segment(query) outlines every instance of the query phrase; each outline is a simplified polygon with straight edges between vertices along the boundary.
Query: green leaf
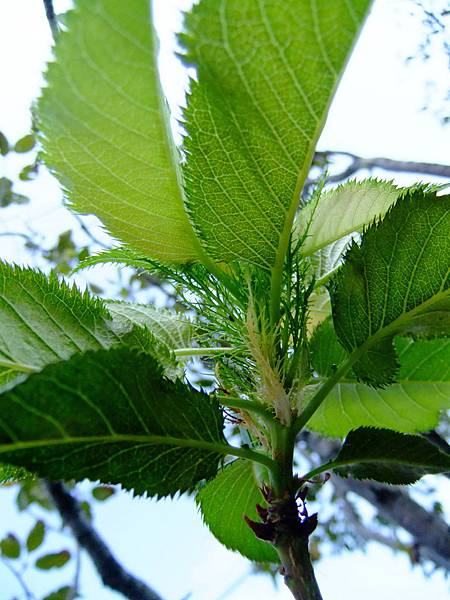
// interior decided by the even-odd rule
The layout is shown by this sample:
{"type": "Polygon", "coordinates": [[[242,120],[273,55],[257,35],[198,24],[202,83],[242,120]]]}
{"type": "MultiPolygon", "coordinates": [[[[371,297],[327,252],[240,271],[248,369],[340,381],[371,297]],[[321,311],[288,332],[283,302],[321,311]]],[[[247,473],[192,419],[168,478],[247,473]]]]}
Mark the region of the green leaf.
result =
{"type": "Polygon", "coordinates": [[[147,305],[142,305],[120,302],[106,301],[105,305],[112,316],[116,326],[124,325],[124,329],[129,330],[134,327],[147,327],[157,341],[172,350],[188,347],[191,342],[192,326],[190,322],[169,312],[168,310],[160,309],[147,305]]]}
{"type": "Polygon", "coordinates": [[[45,525],[42,520],[38,520],[33,527],[30,532],[28,536],[26,541],[26,545],[28,552],[31,552],[38,548],[43,542],[45,535],[46,530],[45,529],[45,525]]]}
{"type": "Polygon", "coordinates": [[[0,155],[5,156],[9,151],[9,144],[7,139],[5,135],[0,131],[0,155]]]}
{"type": "Polygon", "coordinates": [[[384,429],[361,428],[349,433],[341,449],[331,465],[333,471],[344,477],[351,476],[358,479],[370,479],[391,484],[412,484],[426,474],[435,474],[450,471],[450,454],[443,453],[434,445],[422,437],[397,433],[384,429]]]}
{"type": "Polygon", "coordinates": [[[177,164],[179,159],[170,134],[169,117],[157,73],[157,44],[151,23],[150,4],[147,0],[134,0],[132,9],[120,0],[78,0],[74,11],[67,14],[67,31],[62,31],[55,49],[56,62],[49,65],[46,77],[48,84],[39,103],[38,112],[46,163],[59,179],[75,210],[95,213],[116,237],[145,254],[163,261],[184,262],[198,258],[199,245],[185,212],[177,164]]]}
{"type": "Polygon", "coordinates": [[[51,365],[3,394],[0,424],[0,459],[8,463],[23,466],[42,477],[52,479],[99,480],[104,483],[119,484],[140,494],[145,493],[162,496],[193,489],[197,482],[215,475],[222,455],[227,454],[229,446],[224,443],[222,414],[216,401],[178,381],[173,382],[163,377],[161,369],[152,357],[128,348],[119,347],[108,351],[103,350],[76,355],[67,361],[51,365]]]}
{"type": "Polygon", "coordinates": [[[43,570],[49,570],[53,568],[61,568],[70,560],[71,556],[70,552],[67,550],[47,554],[37,559],[35,563],[36,568],[43,570]]]}
{"type": "Polygon", "coordinates": [[[324,191],[317,200],[309,203],[299,213],[294,225],[296,237],[306,236],[301,248],[301,253],[305,256],[309,256],[331,245],[327,253],[333,255],[337,249],[332,244],[352,233],[361,231],[364,227],[370,224],[377,218],[384,216],[388,210],[396,201],[400,193],[397,187],[390,182],[374,179],[367,179],[363,181],[350,181],[343,184],[334,189],[324,191]]]}
{"type": "Polygon", "coordinates": [[[398,364],[392,339],[396,335],[410,335],[416,337],[448,336],[450,329],[450,280],[449,273],[450,239],[449,231],[450,215],[450,196],[436,196],[435,192],[414,189],[410,191],[393,206],[381,222],[373,225],[365,233],[360,246],[354,244],[348,253],[344,265],[330,284],[330,291],[335,329],[340,341],[349,352],[355,351],[353,369],[360,380],[375,386],[381,386],[394,382],[398,364]]]}
{"type": "Polygon", "coordinates": [[[191,219],[210,254],[217,259],[227,261],[243,259],[270,269],[273,265],[282,268],[300,195],[333,94],[370,5],[370,0],[335,0],[329,4],[307,0],[259,0],[207,0],[203,0],[186,16],[185,33],[179,37],[185,49],[184,61],[197,67],[198,82],[193,82],[185,117],[185,148],[187,160],[185,172],[187,205],[191,219]]]}
{"type": "Polygon", "coordinates": [[[27,471],[25,469],[6,464],[0,464],[0,484],[13,483],[19,481],[23,481],[34,477],[27,471]]]}
{"type": "Polygon", "coordinates": [[[10,533],[0,541],[0,548],[2,556],[9,559],[19,559],[21,552],[21,548],[20,543],[16,536],[12,533],[10,533]]]}
{"type": "MultiPolygon", "coordinates": [[[[357,381],[351,372],[335,386],[308,423],[308,427],[323,434],[338,437],[344,437],[350,430],[365,426],[382,427],[401,432],[412,433],[429,430],[437,425],[441,411],[450,408],[450,339],[415,340],[397,337],[394,341],[400,364],[395,383],[382,389],[375,389],[357,381]]],[[[337,366],[345,359],[346,353],[337,340],[330,319],[318,327],[311,341],[311,354],[314,370],[321,376],[329,376],[337,366]]]]}
{"type": "Polygon", "coordinates": [[[118,264],[128,266],[137,269],[142,269],[148,271],[152,268],[152,263],[150,260],[126,247],[120,247],[116,248],[113,248],[88,257],[72,270],[75,272],[101,264],[118,264]]]}
{"type": "Polygon", "coordinates": [[[28,152],[34,148],[36,141],[34,135],[30,134],[24,136],[17,141],[14,146],[14,151],[17,153],[24,153],[28,152]]]}
{"type": "Polygon", "coordinates": [[[74,597],[75,590],[70,586],[64,586],[53,592],[44,597],[43,600],[68,600],[74,597]]]}
{"type": "Polygon", "coordinates": [[[92,496],[98,501],[102,502],[110,498],[115,492],[115,488],[114,488],[110,486],[106,486],[102,485],[103,486],[96,486],[96,487],[92,489],[92,496]]]}
{"type": "Polygon", "coordinates": [[[49,363],[67,359],[73,354],[91,349],[102,349],[120,341],[111,326],[111,317],[101,302],[58,280],[55,274],[51,274],[49,278],[41,272],[0,263],[0,382],[4,383],[22,373],[29,373],[40,369],[49,363]]]}
{"type": "Polygon", "coordinates": [[[256,521],[260,520],[255,509],[256,504],[266,505],[256,482],[252,465],[249,461],[237,460],[221,470],[217,476],[203,487],[197,495],[196,500],[200,507],[204,521],[216,538],[229,549],[238,551],[245,557],[258,562],[278,562],[277,554],[274,548],[268,543],[258,539],[244,520],[245,515],[256,521]]]}
{"type": "Polygon", "coordinates": [[[0,177],[0,207],[6,207],[12,204],[24,204],[29,202],[29,198],[23,195],[15,193],[13,190],[13,182],[9,179],[5,177],[0,177]]]}

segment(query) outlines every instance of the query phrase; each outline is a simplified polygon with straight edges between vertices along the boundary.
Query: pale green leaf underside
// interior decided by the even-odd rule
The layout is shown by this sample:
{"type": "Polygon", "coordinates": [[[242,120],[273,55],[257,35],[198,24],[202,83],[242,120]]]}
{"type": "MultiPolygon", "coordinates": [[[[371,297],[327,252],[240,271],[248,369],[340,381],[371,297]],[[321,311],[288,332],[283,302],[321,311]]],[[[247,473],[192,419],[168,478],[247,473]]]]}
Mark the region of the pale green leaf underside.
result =
{"type": "MultiPolygon", "coordinates": [[[[307,427],[326,435],[344,437],[350,430],[365,426],[381,427],[405,433],[415,433],[431,429],[437,425],[441,412],[450,408],[450,339],[439,339],[415,342],[410,339],[396,338],[395,343],[401,367],[396,378],[397,382],[382,389],[376,389],[350,379],[337,385],[327,397],[309,422],[307,427]]],[[[324,345],[330,346],[330,341],[324,340],[324,345]]],[[[335,360],[330,356],[330,364],[335,360]]]]}
{"type": "Polygon", "coordinates": [[[338,454],[330,467],[340,475],[346,477],[351,476],[358,479],[369,479],[391,484],[412,484],[426,474],[435,474],[450,471],[450,455],[442,452],[437,447],[421,436],[404,435],[385,429],[378,429],[365,427],[350,432],[338,454]]]}
{"type": "Polygon", "coordinates": [[[152,306],[110,301],[105,301],[105,306],[111,315],[116,326],[121,325],[126,331],[135,326],[139,327],[146,326],[157,341],[163,344],[172,350],[189,347],[191,343],[192,326],[190,322],[174,315],[167,310],[162,309],[158,309],[152,306]]]}
{"type": "MultiPolygon", "coordinates": [[[[308,204],[299,213],[294,224],[296,236],[306,236],[301,248],[301,253],[305,256],[311,255],[346,236],[354,232],[358,232],[378,218],[383,217],[399,196],[399,189],[392,183],[375,179],[368,179],[363,181],[351,181],[343,184],[334,189],[323,192],[317,200],[308,204]]],[[[331,247],[329,253],[333,254],[333,247],[331,247]]]]}
{"type": "Polygon", "coordinates": [[[56,275],[51,274],[49,278],[40,272],[0,263],[0,383],[4,383],[22,373],[29,373],[42,368],[49,363],[67,359],[75,353],[104,348],[118,342],[118,337],[113,330],[110,316],[101,301],[80,292],[75,288],[57,280],[56,275]]]}
{"type": "Polygon", "coordinates": [[[198,493],[196,500],[200,507],[205,522],[215,537],[228,548],[239,552],[251,560],[262,562],[278,562],[277,554],[273,547],[268,543],[258,539],[244,520],[244,515],[256,521],[260,520],[255,507],[257,503],[264,505],[263,497],[257,485],[251,461],[237,460],[230,465],[226,467],[198,493]]]}
{"type": "Polygon", "coordinates": [[[154,258],[164,261],[184,262],[197,258],[198,243],[185,213],[176,165],[178,158],[170,135],[167,110],[160,86],[156,65],[157,45],[152,27],[149,0],[77,0],[75,10],[67,15],[68,31],[62,33],[55,48],[56,62],[50,64],[46,75],[47,85],[39,102],[38,111],[46,162],[61,182],[73,207],[80,212],[96,214],[116,238],[154,258]]]}
{"type": "Polygon", "coordinates": [[[187,161],[185,171],[187,204],[191,218],[211,255],[220,260],[244,259],[266,268],[283,264],[295,213],[317,140],[323,126],[331,99],[370,4],[370,0],[336,0],[326,3],[315,0],[203,0],[187,15],[185,31],[180,39],[186,50],[186,61],[197,66],[198,82],[193,82],[185,116],[187,161]]]}
{"type": "Polygon", "coordinates": [[[450,330],[450,196],[436,196],[435,192],[414,189],[396,202],[380,223],[372,225],[364,234],[360,246],[354,244],[346,256],[345,263],[332,281],[330,287],[334,325],[338,338],[347,351],[358,353],[353,369],[359,380],[378,386],[394,382],[398,364],[392,343],[394,335],[411,335],[417,337],[449,336],[450,330]]]}
{"type": "Polygon", "coordinates": [[[214,400],[179,381],[173,382],[163,377],[161,369],[151,357],[131,349],[120,347],[75,355],[67,361],[50,365],[4,393],[1,398],[2,409],[0,417],[0,458],[3,462],[23,467],[40,476],[52,479],[88,479],[119,484],[138,493],[162,496],[193,488],[198,481],[215,476],[221,457],[228,452],[222,435],[223,422],[221,411],[214,400]]]}
{"type": "Polygon", "coordinates": [[[63,283],[52,273],[49,278],[41,272],[0,263],[0,384],[4,384],[21,374],[38,371],[50,363],[66,360],[75,353],[107,348],[122,342],[139,347],[154,355],[160,354],[166,361],[172,350],[190,346],[191,324],[164,310],[122,302],[104,302],[63,283]]]}

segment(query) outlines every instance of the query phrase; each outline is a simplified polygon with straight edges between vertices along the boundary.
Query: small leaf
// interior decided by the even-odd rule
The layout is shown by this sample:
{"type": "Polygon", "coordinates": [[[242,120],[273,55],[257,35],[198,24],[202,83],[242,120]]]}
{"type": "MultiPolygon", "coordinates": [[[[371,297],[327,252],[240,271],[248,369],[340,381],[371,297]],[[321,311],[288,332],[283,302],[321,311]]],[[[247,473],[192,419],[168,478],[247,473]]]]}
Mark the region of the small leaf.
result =
{"type": "Polygon", "coordinates": [[[399,366],[393,343],[394,335],[402,335],[425,338],[448,336],[450,329],[450,281],[449,272],[450,238],[449,231],[450,195],[437,197],[436,192],[415,188],[407,192],[389,211],[381,222],[373,225],[364,233],[360,247],[354,243],[346,257],[345,263],[329,286],[330,290],[335,330],[340,341],[348,352],[356,351],[357,362],[352,366],[359,380],[374,386],[382,386],[394,381],[399,366]]]}
{"type": "Polygon", "coordinates": [[[16,559],[20,557],[21,552],[21,548],[20,543],[16,536],[12,533],[10,533],[0,541],[0,548],[2,555],[6,558],[12,559],[16,559]]]}
{"type": "Polygon", "coordinates": [[[96,486],[96,487],[92,489],[92,495],[97,501],[101,501],[102,502],[108,499],[113,495],[115,494],[115,488],[114,488],[110,486],[96,486]]]}
{"type": "Polygon", "coordinates": [[[34,135],[30,134],[24,136],[17,141],[14,146],[14,151],[17,153],[24,153],[28,152],[34,148],[36,141],[34,135]]]}
{"type": "Polygon", "coordinates": [[[74,597],[74,589],[70,586],[63,586],[57,590],[45,596],[42,600],[68,600],[74,597]]]}
{"type": "Polygon", "coordinates": [[[0,207],[7,207],[12,204],[24,204],[29,202],[29,198],[23,195],[15,193],[12,188],[13,184],[11,180],[2,176],[0,179],[0,207]]]}
{"type": "Polygon", "coordinates": [[[127,489],[134,489],[136,493],[163,496],[193,489],[200,480],[209,479],[216,474],[219,464],[229,448],[223,437],[223,417],[216,400],[191,388],[179,380],[172,381],[164,377],[161,368],[153,358],[133,349],[118,347],[113,349],[77,354],[68,360],[49,365],[23,382],[8,390],[1,396],[2,416],[0,423],[0,459],[29,469],[44,478],[81,480],[85,478],[113,484],[121,484],[127,489]]]}
{"type": "Polygon", "coordinates": [[[45,531],[45,526],[44,521],[38,520],[33,527],[30,532],[28,536],[26,541],[26,545],[28,552],[31,552],[39,547],[42,543],[44,539],[46,530],[45,531]]]}
{"type": "Polygon", "coordinates": [[[306,236],[300,251],[306,257],[328,247],[333,248],[334,243],[351,234],[360,231],[376,219],[385,215],[388,210],[398,199],[399,191],[397,187],[390,182],[374,179],[367,179],[362,181],[350,181],[343,184],[334,189],[326,190],[315,200],[306,205],[299,213],[294,226],[294,236],[306,236]]]}
{"type": "Polygon", "coordinates": [[[19,179],[22,181],[29,181],[35,179],[37,175],[38,171],[38,165],[35,163],[23,167],[19,174],[19,179]]]}
{"type": "Polygon", "coordinates": [[[443,473],[450,470],[450,454],[443,453],[434,445],[422,437],[397,433],[386,429],[361,428],[349,433],[331,467],[338,474],[345,477],[351,476],[358,479],[370,479],[391,484],[412,484],[425,474],[443,473]]]}
{"type": "Polygon", "coordinates": [[[64,550],[58,552],[46,554],[37,559],[35,563],[36,568],[43,570],[49,570],[53,568],[61,568],[70,560],[71,556],[70,552],[68,550],[64,550]]]}
{"type": "Polygon", "coordinates": [[[5,135],[0,131],[0,155],[5,156],[9,151],[9,144],[7,139],[5,135]]]}
{"type": "Polygon", "coordinates": [[[252,560],[260,562],[278,562],[277,554],[274,548],[268,543],[258,539],[244,520],[244,515],[258,522],[259,518],[256,509],[256,504],[264,505],[264,500],[256,482],[252,465],[249,461],[237,460],[222,469],[216,477],[202,488],[196,498],[206,524],[217,539],[229,549],[238,551],[244,556],[252,560]]]}

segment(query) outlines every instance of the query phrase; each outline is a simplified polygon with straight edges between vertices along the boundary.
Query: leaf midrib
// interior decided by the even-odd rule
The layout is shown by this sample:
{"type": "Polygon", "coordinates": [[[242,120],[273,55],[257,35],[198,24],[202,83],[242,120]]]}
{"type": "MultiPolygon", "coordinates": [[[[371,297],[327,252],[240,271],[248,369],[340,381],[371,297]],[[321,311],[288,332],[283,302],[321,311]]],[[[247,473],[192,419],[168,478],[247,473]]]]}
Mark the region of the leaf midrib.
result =
{"type": "Polygon", "coordinates": [[[179,438],[171,436],[159,435],[154,435],[108,434],[110,435],[90,436],[81,436],[77,437],[69,436],[58,438],[43,439],[26,441],[15,441],[9,444],[0,444],[0,455],[22,450],[27,450],[64,445],[98,443],[108,444],[115,443],[132,443],[152,446],[161,445],[200,449],[221,454],[224,456],[229,455],[251,460],[258,462],[270,468],[274,467],[274,461],[268,456],[255,450],[247,448],[242,448],[220,443],[210,442],[188,438],[179,438]]]}

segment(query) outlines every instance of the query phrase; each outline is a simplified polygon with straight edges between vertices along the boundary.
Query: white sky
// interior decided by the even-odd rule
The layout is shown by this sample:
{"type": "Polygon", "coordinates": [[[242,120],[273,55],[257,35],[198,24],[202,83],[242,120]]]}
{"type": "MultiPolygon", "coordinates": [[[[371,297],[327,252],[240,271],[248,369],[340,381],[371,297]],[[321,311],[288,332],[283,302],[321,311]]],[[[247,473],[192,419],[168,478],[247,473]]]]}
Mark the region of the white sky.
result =
{"type": "MultiPolygon", "coordinates": [[[[416,63],[406,68],[404,58],[415,51],[422,33],[418,20],[409,18],[411,3],[404,0],[377,0],[336,97],[319,148],[347,150],[365,156],[381,155],[399,159],[448,163],[450,152],[450,130],[442,128],[434,115],[419,111],[425,95],[426,78],[437,80],[436,95],[449,86],[449,72],[444,59],[437,58],[424,65],[416,63]]],[[[96,525],[129,569],[158,589],[166,600],[180,600],[190,591],[192,600],[219,600],[221,594],[241,575],[248,571],[250,564],[221,547],[202,524],[198,513],[190,500],[155,502],[122,495],[104,505],[96,514],[96,525]]],[[[29,131],[29,104],[37,95],[42,82],[41,73],[45,60],[49,58],[51,39],[40,0],[0,0],[0,55],[2,59],[0,75],[0,128],[12,142],[29,131]]],[[[317,568],[317,575],[325,600],[392,600],[402,597],[419,600],[429,596],[436,600],[447,599],[447,587],[441,575],[425,580],[420,569],[412,569],[405,557],[394,557],[390,551],[371,546],[367,554],[357,553],[323,560],[317,568]]],[[[2,209],[0,228],[17,230],[24,226],[22,216],[38,230],[61,230],[74,224],[60,205],[59,186],[46,174],[38,182],[18,185],[17,190],[32,195],[34,200],[25,214],[21,208],[2,209]]],[[[189,5],[188,0],[156,0],[156,18],[162,41],[162,69],[165,88],[172,106],[183,97],[181,68],[170,54],[171,39],[170,32],[179,25],[178,8],[189,5]]],[[[230,600],[261,600],[290,599],[290,594],[281,586],[277,592],[266,577],[251,577],[226,598],[230,600]]],[[[12,505],[13,490],[1,490],[0,495],[0,535],[10,529],[27,532],[31,522],[17,517],[12,505]]],[[[83,591],[87,599],[110,600],[119,596],[101,588],[95,574],[85,560],[83,591]]],[[[35,575],[29,586],[38,594],[45,595],[51,579],[53,588],[69,575],[66,569],[54,575],[35,575]]],[[[0,600],[5,600],[18,591],[13,577],[0,565],[0,600]]],[[[0,164],[0,176],[7,173],[13,178],[20,160],[7,157],[0,164]]],[[[17,253],[17,246],[1,237],[1,257],[12,259],[17,253]]],[[[62,0],[54,2],[57,10],[63,10],[69,3],[62,0]]],[[[399,183],[409,182],[411,178],[401,177],[399,183]]]]}

